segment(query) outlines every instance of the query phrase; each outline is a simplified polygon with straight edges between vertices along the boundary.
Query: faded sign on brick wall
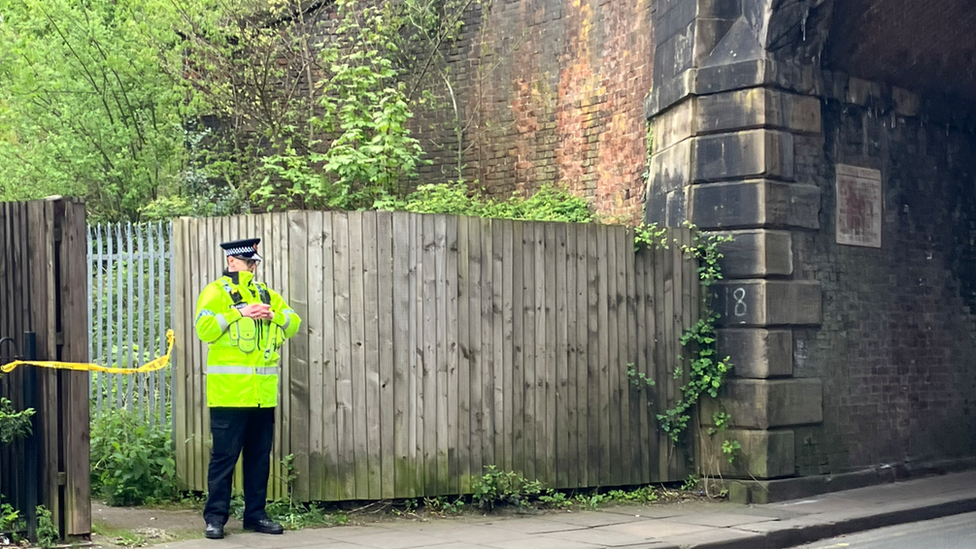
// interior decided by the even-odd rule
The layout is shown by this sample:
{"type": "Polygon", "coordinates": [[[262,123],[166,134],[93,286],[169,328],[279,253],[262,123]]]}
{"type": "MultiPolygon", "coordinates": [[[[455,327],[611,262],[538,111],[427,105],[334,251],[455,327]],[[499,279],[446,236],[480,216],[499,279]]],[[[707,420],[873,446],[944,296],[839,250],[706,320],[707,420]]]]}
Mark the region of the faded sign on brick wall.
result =
{"type": "Polygon", "coordinates": [[[838,244],[880,248],[882,241],[882,185],[881,174],[879,170],[840,164],[836,165],[836,197],[836,240],[838,244]]]}

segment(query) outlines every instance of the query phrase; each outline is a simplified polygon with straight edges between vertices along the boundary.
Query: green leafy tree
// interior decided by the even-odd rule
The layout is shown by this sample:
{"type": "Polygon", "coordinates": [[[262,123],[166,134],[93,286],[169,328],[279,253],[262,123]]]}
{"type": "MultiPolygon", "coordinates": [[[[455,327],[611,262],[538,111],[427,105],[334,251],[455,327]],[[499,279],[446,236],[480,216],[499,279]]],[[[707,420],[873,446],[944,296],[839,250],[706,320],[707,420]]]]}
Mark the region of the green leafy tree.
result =
{"type": "Polygon", "coordinates": [[[145,39],[146,33],[160,25],[152,0],[0,0],[0,179],[0,199],[30,199],[56,194],[81,196],[89,202],[91,216],[100,220],[138,219],[141,208],[161,196],[179,191],[179,176],[185,167],[185,134],[181,116],[182,97],[174,79],[160,70],[160,57],[174,54],[176,50],[160,51],[145,39]]]}

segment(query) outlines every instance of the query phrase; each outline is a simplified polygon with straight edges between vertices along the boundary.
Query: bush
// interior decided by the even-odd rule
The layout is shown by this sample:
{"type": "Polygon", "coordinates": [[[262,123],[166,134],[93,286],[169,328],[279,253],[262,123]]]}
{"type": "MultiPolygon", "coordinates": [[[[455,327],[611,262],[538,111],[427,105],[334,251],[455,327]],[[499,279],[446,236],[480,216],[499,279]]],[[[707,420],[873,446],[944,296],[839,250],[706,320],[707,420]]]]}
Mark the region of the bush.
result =
{"type": "Polygon", "coordinates": [[[175,454],[168,428],[160,425],[151,426],[138,414],[123,409],[108,410],[93,419],[91,433],[91,475],[92,493],[101,495],[110,506],[139,505],[149,502],[173,499],[178,493],[175,471],[175,454]]]}
{"type": "Polygon", "coordinates": [[[474,504],[483,509],[490,510],[501,503],[521,507],[528,505],[529,501],[540,496],[543,491],[541,483],[537,480],[530,480],[514,472],[503,472],[498,470],[496,466],[490,465],[485,468],[485,474],[475,481],[473,488],[474,492],[472,497],[474,504]]]}
{"type": "Polygon", "coordinates": [[[548,185],[544,186],[531,196],[525,197],[517,192],[505,201],[497,201],[483,196],[479,193],[470,191],[464,182],[422,185],[402,200],[389,198],[375,203],[374,208],[382,210],[398,210],[419,213],[451,214],[477,217],[537,221],[558,221],[578,223],[586,223],[594,220],[586,199],[575,196],[565,188],[548,185]]]}

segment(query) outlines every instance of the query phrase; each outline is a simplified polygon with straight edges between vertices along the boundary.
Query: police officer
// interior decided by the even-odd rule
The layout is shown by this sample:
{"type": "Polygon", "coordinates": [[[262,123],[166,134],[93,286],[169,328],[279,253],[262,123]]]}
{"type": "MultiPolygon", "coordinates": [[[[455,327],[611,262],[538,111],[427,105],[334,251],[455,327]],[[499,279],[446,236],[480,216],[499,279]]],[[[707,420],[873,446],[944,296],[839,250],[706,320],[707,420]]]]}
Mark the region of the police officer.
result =
{"type": "Polygon", "coordinates": [[[208,498],[204,509],[205,537],[212,539],[222,539],[229,514],[233,471],[243,450],[243,476],[245,503],[243,522],[245,529],[271,534],[282,534],[282,526],[269,519],[265,510],[278,390],[278,372],[279,350],[283,342],[298,331],[301,320],[279,294],[254,279],[254,272],[262,258],[258,253],[259,238],[222,243],[228,265],[222,277],[206,286],[198,298],[195,321],[196,334],[209,346],[206,375],[207,395],[213,444],[208,474],[208,498]]]}

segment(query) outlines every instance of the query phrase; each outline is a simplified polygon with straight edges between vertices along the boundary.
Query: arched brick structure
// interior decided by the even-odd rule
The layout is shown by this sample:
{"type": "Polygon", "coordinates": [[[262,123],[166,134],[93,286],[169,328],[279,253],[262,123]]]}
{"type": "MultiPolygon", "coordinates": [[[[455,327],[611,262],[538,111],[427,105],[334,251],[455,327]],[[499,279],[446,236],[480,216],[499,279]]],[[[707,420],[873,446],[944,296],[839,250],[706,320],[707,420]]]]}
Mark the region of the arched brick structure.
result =
{"type": "MultiPolygon", "coordinates": [[[[726,281],[716,291],[715,304],[723,316],[720,350],[731,355],[737,371],[723,399],[736,425],[726,436],[742,443],[742,458],[722,470],[728,477],[751,479],[734,490],[740,499],[767,500],[859,481],[926,467],[972,463],[976,448],[976,282],[976,132],[969,103],[976,98],[975,13],[964,0],[939,0],[922,6],[908,0],[658,0],[655,16],[654,88],[645,109],[654,129],[654,147],[646,199],[646,219],[674,226],[687,219],[706,229],[731,233],[736,239],[725,252],[726,281]]],[[[717,438],[700,451],[715,455],[722,438],[717,438]]]]}

